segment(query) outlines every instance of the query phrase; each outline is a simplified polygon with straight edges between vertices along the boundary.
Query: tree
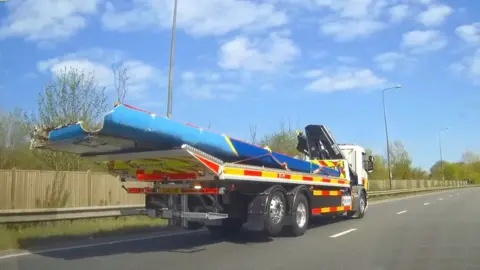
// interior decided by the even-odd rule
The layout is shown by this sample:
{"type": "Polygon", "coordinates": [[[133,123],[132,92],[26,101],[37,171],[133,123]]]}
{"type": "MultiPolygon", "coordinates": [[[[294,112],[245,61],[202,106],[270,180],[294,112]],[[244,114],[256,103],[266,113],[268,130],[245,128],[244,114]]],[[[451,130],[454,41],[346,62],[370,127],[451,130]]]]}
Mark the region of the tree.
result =
{"type": "Polygon", "coordinates": [[[114,76],[114,85],[116,90],[117,98],[117,102],[121,104],[123,104],[127,94],[128,90],[128,82],[129,78],[127,72],[127,68],[123,65],[125,64],[121,63],[117,65],[112,65],[112,69],[114,76]]]}
{"type": "Polygon", "coordinates": [[[467,164],[475,163],[480,161],[480,155],[470,151],[469,151],[462,153],[462,161],[467,164]]]}
{"type": "Polygon", "coordinates": [[[18,147],[22,147],[27,141],[28,130],[22,118],[23,110],[19,108],[15,108],[12,112],[0,115],[0,146],[4,148],[16,149],[18,147]]]}
{"type": "Polygon", "coordinates": [[[297,137],[296,131],[292,128],[290,124],[286,129],[285,124],[282,120],[280,131],[275,133],[270,134],[265,136],[259,143],[263,146],[268,146],[271,150],[289,155],[295,156],[300,154],[296,148],[298,142],[297,137]]]}
{"type": "Polygon", "coordinates": [[[87,74],[75,68],[64,69],[58,72],[50,82],[46,84],[42,92],[39,95],[37,112],[39,117],[34,119],[36,124],[48,127],[56,127],[62,125],[75,123],[81,121],[88,127],[93,126],[100,116],[106,112],[107,106],[107,97],[105,94],[105,87],[99,87],[96,79],[93,73],[87,74]]]}
{"type": "Polygon", "coordinates": [[[394,141],[390,147],[390,159],[392,175],[392,179],[411,179],[412,175],[412,171],[411,164],[412,166],[412,161],[410,157],[403,144],[399,141],[394,141]]]}
{"type": "Polygon", "coordinates": [[[46,169],[44,162],[33,155],[29,148],[28,136],[29,130],[23,118],[23,110],[16,108],[11,112],[0,114],[0,169],[10,169],[14,167],[21,169],[46,169]]]}
{"type": "MultiPolygon", "coordinates": [[[[93,73],[87,74],[75,68],[66,68],[56,74],[50,82],[46,84],[42,92],[39,94],[37,112],[28,118],[29,125],[32,130],[34,126],[40,126],[47,129],[52,129],[59,126],[76,123],[82,121],[86,128],[96,128],[96,120],[107,111],[107,98],[104,87],[99,87],[96,79],[93,73]]],[[[90,163],[72,154],[42,150],[38,150],[34,153],[47,163],[49,167],[58,170],[84,170],[90,167],[90,163]]]]}

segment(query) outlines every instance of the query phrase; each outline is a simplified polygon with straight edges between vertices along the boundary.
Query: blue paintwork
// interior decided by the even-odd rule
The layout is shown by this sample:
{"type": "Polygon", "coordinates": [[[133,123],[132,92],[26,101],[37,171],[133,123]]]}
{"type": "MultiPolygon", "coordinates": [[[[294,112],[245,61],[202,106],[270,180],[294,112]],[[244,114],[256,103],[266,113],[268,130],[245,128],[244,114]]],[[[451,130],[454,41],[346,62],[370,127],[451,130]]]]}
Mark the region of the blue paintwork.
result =
{"type": "MultiPolygon", "coordinates": [[[[238,156],[229,144],[224,135],[186,125],[161,116],[156,116],[121,105],[120,105],[104,117],[103,128],[99,131],[94,133],[85,131],[80,124],[76,124],[54,130],[49,133],[49,138],[50,144],[54,145],[59,142],[76,144],[78,142],[84,140],[90,136],[106,136],[123,138],[139,143],[150,150],[160,150],[171,149],[174,147],[179,147],[183,144],[187,144],[223,160],[228,162],[232,162],[251,158],[258,157],[250,160],[249,164],[277,168],[281,168],[280,164],[286,162],[290,170],[305,172],[310,172],[321,166],[276,152],[270,153],[267,149],[238,140],[230,138],[232,144],[238,154],[238,156]]],[[[324,168],[323,174],[327,173],[328,175],[339,176],[340,172],[336,170],[328,168],[324,168]]],[[[123,149],[128,151],[133,149],[123,149]]]]}
{"type": "MultiPolygon", "coordinates": [[[[230,138],[232,143],[236,149],[238,153],[242,155],[242,158],[257,157],[258,161],[259,159],[263,165],[269,165],[270,167],[274,167],[281,168],[280,164],[287,163],[289,169],[296,171],[307,172],[311,172],[321,167],[320,166],[303,160],[294,158],[290,156],[276,152],[271,152],[261,147],[241,141],[236,139],[230,138]]],[[[340,177],[340,171],[322,166],[323,170],[322,174],[326,174],[331,176],[340,177]]]]}

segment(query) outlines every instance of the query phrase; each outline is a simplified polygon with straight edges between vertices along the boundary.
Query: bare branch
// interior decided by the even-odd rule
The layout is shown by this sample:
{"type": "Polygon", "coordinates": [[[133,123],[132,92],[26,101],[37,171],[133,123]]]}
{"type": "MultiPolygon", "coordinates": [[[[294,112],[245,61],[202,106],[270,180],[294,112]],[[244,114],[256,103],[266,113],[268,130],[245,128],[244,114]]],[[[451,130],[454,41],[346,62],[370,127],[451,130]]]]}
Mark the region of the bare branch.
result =
{"type": "Polygon", "coordinates": [[[250,139],[252,144],[256,144],[257,142],[257,125],[249,125],[250,135],[250,139]]]}
{"type": "Polygon", "coordinates": [[[112,69],[114,76],[114,83],[117,95],[117,101],[121,104],[123,104],[125,100],[126,96],[128,92],[128,81],[130,78],[128,77],[127,70],[123,63],[121,63],[117,65],[112,65],[112,69]]]}

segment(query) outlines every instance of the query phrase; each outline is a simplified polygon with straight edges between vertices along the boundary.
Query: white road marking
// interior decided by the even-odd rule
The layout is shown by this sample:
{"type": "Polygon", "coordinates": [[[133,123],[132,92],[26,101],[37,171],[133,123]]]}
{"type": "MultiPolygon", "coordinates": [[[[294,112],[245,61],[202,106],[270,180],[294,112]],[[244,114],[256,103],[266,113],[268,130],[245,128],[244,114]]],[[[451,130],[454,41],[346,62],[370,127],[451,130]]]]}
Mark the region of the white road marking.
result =
{"type": "Polygon", "coordinates": [[[398,214],[402,214],[407,212],[407,210],[404,210],[397,213],[398,214]]]}
{"type": "Polygon", "coordinates": [[[335,238],[346,234],[354,231],[358,229],[355,228],[353,228],[348,230],[335,234],[330,236],[330,238],[335,238]]]}
{"type": "Polygon", "coordinates": [[[39,254],[54,252],[59,251],[64,251],[84,248],[88,248],[115,244],[131,242],[169,237],[174,236],[186,235],[194,233],[198,233],[200,231],[207,231],[205,230],[198,230],[196,231],[190,231],[165,234],[162,234],[154,236],[149,236],[129,239],[125,239],[112,241],[88,244],[66,247],[55,248],[36,251],[28,251],[0,256],[0,260],[24,256],[39,254]]]}
{"type": "Polygon", "coordinates": [[[449,195],[449,197],[452,197],[452,195],[449,195]]]}
{"type": "Polygon", "coordinates": [[[427,202],[425,203],[424,204],[424,205],[428,205],[431,204],[427,202]]]}
{"type": "Polygon", "coordinates": [[[459,193],[455,194],[458,195],[459,195],[459,193]]]}
{"type": "Polygon", "coordinates": [[[439,198],[438,200],[443,200],[443,198],[439,198]]]}

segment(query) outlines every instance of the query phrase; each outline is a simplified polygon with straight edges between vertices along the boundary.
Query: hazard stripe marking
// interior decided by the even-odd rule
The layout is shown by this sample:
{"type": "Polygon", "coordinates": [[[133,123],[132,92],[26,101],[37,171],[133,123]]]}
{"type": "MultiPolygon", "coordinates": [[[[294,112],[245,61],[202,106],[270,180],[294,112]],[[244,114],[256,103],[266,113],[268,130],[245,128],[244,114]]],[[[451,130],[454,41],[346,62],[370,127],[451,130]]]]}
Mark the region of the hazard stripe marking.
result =
{"type": "Polygon", "coordinates": [[[237,175],[255,177],[275,178],[292,180],[303,181],[321,182],[326,183],[345,185],[349,185],[349,181],[345,180],[320,177],[309,176],[299,175],[284,173],[273,172],[253,170],[226,167],[223,171],[224,174],[233,175],[237,175]]]}
{"type": "Polygon", "coordinates": [[[314,196],[341,196],[342,194],[342,192],[338,190],[314,190],[313,193],[314,196]]]}
{"type": "Polygon", "coordinates": [[[335,212],[348,211],[352,210],[351,209],[351,206],[340,206],[336,207],[331,207],[317,208],[313,208],[312,210],[312,214],[318,214],[335,212]]]}

